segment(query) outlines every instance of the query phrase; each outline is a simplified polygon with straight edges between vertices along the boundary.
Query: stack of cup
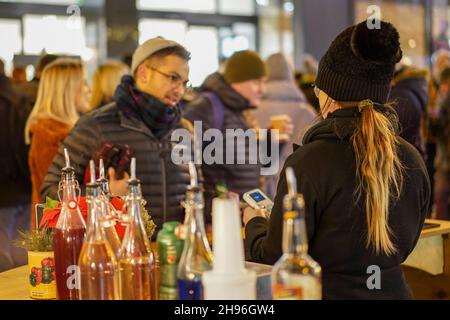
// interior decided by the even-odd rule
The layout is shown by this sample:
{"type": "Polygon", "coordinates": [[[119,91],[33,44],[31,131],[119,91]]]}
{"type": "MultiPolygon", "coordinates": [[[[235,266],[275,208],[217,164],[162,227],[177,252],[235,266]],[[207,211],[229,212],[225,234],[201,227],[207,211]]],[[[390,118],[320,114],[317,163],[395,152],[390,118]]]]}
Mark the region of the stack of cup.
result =
{"type": "Polygon", "coordinates": [[[213,236],[214,265],[212,270],[204,273],[202,279],[204,290],[204,298],[207,300],[252,300],[256,299],[256,272],[245,269],[243,242],[241,232],[241,222],[238,202],[236,200],[227,198],[214,198],[212,208],[213,236]]]}

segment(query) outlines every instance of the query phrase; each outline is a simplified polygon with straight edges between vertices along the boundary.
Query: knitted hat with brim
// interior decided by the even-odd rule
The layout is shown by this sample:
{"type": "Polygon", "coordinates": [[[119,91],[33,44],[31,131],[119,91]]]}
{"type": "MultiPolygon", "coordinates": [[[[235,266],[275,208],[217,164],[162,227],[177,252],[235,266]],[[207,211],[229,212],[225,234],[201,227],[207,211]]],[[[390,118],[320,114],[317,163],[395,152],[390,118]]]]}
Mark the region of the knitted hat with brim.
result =
{"type": "Polygon", "coordinates": [[[148,58],[157,52],[164,49],[175,47],[184,47],[176,42],[172,40],[168,40],[162,37],[156,37],[148,40],[143,43],[137,48],[133,54],[132,59],[131,70],[131,74],[134,74],[139,65],[145,61],[148,58]]]}
{"type": "Polygon", "coordinates": [[[386,103],[389,94],[391,81],[395,70],[395,64],[401,60],[402,52],[400,47],[399,34],[395,27],[390,23],[382,21],[375,23],[364,21],[346,29],[336,37],[325,54],[320,61],[317,78],[315,82],[316,86],[334,100],[339,101],[359,101],[367,99],[380,103],[386,103]]]}
{"type": "Polygon", "coordinates": [[[255,51],[246,50],[244,51],[240,51],[235,53],[230,57],[226,63],[224,73],[224,79],[229,83],[236,83],[243,82],[249,80],[259,79],[265,77],[267,73],[266,67],[264,62],[255,51]]]}

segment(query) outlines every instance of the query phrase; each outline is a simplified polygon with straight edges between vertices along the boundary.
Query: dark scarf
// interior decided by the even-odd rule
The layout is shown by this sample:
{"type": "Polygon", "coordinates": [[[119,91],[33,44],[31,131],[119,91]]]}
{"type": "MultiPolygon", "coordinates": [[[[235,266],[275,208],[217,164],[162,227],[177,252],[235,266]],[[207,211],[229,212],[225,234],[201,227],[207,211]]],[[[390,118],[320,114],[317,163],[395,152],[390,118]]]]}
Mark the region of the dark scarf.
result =
{"type": "Polygon", "coordinates": [[[181,113],[178,106],[172,107],[164,104],[154,97],[137,89],[134,84],[134,80],[131,76],[127,75],[122,77],[121,82],[115,91],[113,99],[117,104],[120,110],[127,116],[143,121],[155,136],[156,138],[160,139],[179,123],[181,117],[181,113]]]}

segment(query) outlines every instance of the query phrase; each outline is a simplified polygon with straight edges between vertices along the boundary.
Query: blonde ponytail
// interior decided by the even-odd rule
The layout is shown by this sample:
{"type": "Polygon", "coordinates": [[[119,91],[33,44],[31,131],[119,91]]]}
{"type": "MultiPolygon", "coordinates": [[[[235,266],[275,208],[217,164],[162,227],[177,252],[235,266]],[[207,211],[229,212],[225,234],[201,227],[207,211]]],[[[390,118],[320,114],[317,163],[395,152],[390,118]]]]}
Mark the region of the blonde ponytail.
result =
{"type": "Polygon", "coordinates": [[[365,196],[365,207],[368,230],[366,247],[373,247],[377,254],[383,253],[390,256],[397,251],[392,239],[393,235],[389,225],[389,215],[390,201],[398,199],[402,190],[403,180],[403,168],[397,153],[399,141],[392,123],[387,116],[375,110],[373,104],[365,102],[360,104],[361,118],[356,130],[351,139],[356,154],[357,181],[358,185],[356,191],[358,200],[363,192],[365,196]]]}

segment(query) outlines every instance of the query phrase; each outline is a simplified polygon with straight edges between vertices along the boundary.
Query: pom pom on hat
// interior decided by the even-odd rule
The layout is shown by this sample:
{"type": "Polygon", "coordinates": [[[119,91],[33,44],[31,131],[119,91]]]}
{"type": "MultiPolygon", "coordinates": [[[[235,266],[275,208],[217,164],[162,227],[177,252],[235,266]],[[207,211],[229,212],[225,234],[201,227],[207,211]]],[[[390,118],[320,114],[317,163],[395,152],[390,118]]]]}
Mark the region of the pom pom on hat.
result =
{"type": "Polygon", "coordinates": [[[373,25],[372,29],[368,28],[369,21],[364,21],[355,26],[351,36],[351,47],[354,54],[364,60],[382,63],[392,63],[394,64],[400,61],[402,57],[402,52],[400,48],[400,37],[398,32],[392,24],[388,22],[377,20],[373,25]],[[376,28],[376,26],[380,26],[380,28],[376,28]]]}

